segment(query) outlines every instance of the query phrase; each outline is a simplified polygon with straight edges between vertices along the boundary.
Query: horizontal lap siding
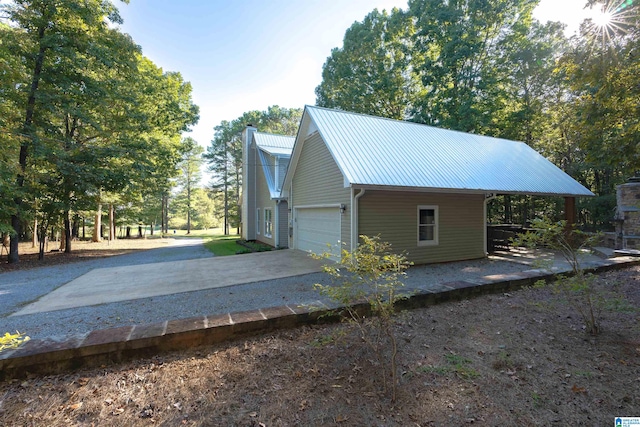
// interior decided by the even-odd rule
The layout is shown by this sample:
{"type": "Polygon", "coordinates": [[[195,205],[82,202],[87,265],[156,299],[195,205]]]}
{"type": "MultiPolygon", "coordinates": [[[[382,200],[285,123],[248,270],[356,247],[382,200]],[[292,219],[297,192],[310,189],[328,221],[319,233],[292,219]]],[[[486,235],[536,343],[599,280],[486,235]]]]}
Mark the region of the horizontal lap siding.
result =
{"type": "Polygon", "coordinates": [[[292,182],[293,182],[292,200],[290,200],[292,207],[301,206],[336,204],[344,204],[348,211],[342,214],[341,227],[341,241],[349,248],[350,238],[350,223],[349,219],[350,189],[344,187],[344,180],[342,175],[320,135],[316,133],[310,136],[304,143],[301,154],[296,167],[292,182]]]}
{"type": "MultiPolygon", "coordinates": [[[[259,228],[260,234],[256,234],[256,240],[275,247],[275,212],[276,206],[275,201],[271,199],[270,191],[265,178],[263,167],[260,156],[256,156],[256,158],[258,165],[256,172],[256,192],[257,196],[256,203],[256,207],[260,209],[260,220],[261,222],[259,228]],[[264,230],[265,208],[272,208],[272,221],[273,225],[272,230],[272,236],[271,238],[264,236],[264,230]]],[[[265,155],[269,162],[274,159],[269,155],[265,155]]]]}
{"type": "Polygon", "coordinates": [[[406,251],[410,260],[417,264],[463,260],[484,257],[484,197],[480,195],[446,194],[382,191],[368,191],[359,200],[359,234],[372,235],[380,234],[382,239],[392,244],[394,252],[406,251]],[[439,244],[435,246],[417,246],[418,205],[436,205],[439,210],[439,244]]]}

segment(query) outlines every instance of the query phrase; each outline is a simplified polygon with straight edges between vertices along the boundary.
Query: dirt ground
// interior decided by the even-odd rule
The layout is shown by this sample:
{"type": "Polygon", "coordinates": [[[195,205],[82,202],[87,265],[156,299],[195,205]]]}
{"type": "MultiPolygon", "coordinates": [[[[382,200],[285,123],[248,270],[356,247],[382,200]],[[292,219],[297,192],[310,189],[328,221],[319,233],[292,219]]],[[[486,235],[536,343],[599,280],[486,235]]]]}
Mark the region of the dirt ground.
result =
{"type": "Polygon", "coordinates": [[[618,292],[624,299],[602,311],[602,333],[595,338],[584,333],[580,319],[571,307],[559,302],[548,288],[526,289],[506,294],[493,295],[402,313],[394,323],[399,342],[401,378],[396,401],[392,403],[381,382],[381,366],[349,325],[323,325],[276,332],[214,346],[164,354],[152,358],[60,375],[28,378],[0,384],[0,426],[155,426],[464,426],[554,426],[607,426],[618,416],[640,416],[640,290],[640,266],[599,275],[598,286],[618,292]]]}
{"type": "Polygon", "coordinates": [[[16,264],[7,264],[7,253],[3,250],[0,260],[0,273],[6,271],[29,269],[44,266],[57,265],[74,262],[78,262],[94,258],[120,255],[136,251],[163,247],[167,247],[172,239],[168,238],[153,237],[148,238],[117,239],[112,241],[104,240],[100,242],[93,242],[85,240],[73,240],[72,245],[72,252],[68,254],[58,250],[60,243],[54,241],[50,242],[45,252],[44,260],[38,260],[38,246],[34,246],[30,243],[19,243],[19,253],[20,261],[16,264]]]}

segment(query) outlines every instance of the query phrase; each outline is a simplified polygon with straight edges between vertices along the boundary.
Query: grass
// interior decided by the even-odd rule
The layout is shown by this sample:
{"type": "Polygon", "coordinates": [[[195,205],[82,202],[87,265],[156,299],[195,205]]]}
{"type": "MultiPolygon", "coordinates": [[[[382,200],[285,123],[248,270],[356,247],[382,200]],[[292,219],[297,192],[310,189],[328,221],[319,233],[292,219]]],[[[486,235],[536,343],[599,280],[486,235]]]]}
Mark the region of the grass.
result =
{"type": "Polygon", "coordinates": [[[221,256],[234,255],[243,248],[236,243],[241,237],[237,235],[231,235],[227,236],[221,235],[216,235],[212,236],[210,235],[205,238],[208,239],[204,242],[204,246],[211,252],[217,256],[221,256]]]}
{"type": "Polygon", "coordinates": [[[445,365],[433,366],[422,366],[417,370],[424,373],[429,373],[439,375],[444,375],[452,373],[457,375],[460,379],[470,379],[477,378],[480,374],[469,365],[473,362],[469,359],[453,354],[445,354],[444,357],[445,361],[445,365]]]}

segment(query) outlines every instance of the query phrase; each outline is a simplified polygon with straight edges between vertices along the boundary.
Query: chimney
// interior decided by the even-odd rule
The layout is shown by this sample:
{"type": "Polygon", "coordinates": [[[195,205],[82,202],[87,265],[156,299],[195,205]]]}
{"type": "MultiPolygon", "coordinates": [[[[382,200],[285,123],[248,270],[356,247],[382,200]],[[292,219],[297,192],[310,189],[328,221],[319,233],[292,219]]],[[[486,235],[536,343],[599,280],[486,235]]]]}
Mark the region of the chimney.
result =
{"type": "Polygon", "coordinates": [[[256,188],[255,184],[256,176],[256,148],[253,142],[253,135],[258,131],[252,124],[248,124],[242,133],[242,148],[243,152],[242,173],[242,210],[241,208],[242,238],[245,240],[256,240],[256,188]]]}

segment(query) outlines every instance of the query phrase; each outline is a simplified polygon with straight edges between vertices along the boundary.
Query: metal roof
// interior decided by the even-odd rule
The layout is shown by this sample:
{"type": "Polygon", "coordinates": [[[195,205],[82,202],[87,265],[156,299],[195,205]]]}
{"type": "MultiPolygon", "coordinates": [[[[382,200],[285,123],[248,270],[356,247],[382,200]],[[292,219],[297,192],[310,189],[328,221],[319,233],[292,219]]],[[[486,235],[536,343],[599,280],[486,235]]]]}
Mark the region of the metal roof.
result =
{"type": "Polygon", "coordinates": [[[448,130],[425,125],[317,107],[306,106],[305,113],[314,126],[303,118],[300,129],[317,129],[344,176],[346,183],[352,186],[372,186],[422,188],[478,192],[575,196],[594,196],[590,191],[524,143],[448,130]]]}
{"type": "Polygon", "coordinates": [[[271,159],[268,155],[275,157],[283,158],[288,160],[291,155],[295,141],[295,137],[256,132],[252,135],[256,144],[259,149],[257,151],[259,155],[262,168],[271,198],[275,199],[280,197],[280,191],[277,187],[275,180],[274,172],[272,169],[275,165],[275,159],[271,159]]]}
{"type": "Polygon", "coordinates": [[[274,156],[290,156],[292,151],[295,140],[295,137],[289,136],[277,135],[265,133],[255,132],[254,137],[257,146],[262,150],[274,156]]]}

